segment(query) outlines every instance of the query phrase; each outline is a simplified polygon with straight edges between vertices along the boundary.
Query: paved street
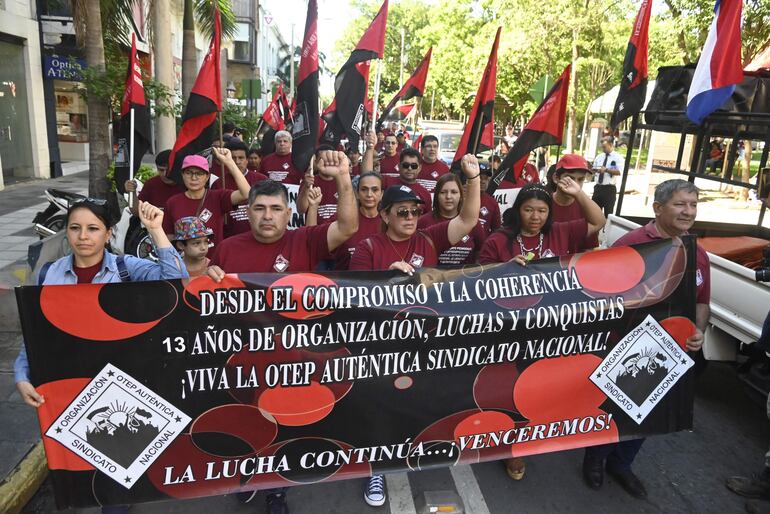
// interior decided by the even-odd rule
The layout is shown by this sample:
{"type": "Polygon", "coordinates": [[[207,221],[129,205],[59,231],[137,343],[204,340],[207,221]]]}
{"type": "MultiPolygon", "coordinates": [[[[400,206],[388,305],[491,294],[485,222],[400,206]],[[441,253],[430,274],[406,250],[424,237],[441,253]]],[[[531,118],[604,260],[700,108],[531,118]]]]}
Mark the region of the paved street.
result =
{"type": "MultiPolygon", "coordinates": [[[[695,412],[695,430],[649,439],[637,459],[636,470],[646,483],[650,496],[645,502],[633,499],[608,478],[602,492],[594,492],[583,485],[580,471],[582,450],[531,457],[527,459],[527,474],[522,482],[513,482],[508,478],[499,462],[484,463],[473,466],[388,476],[389,502],[380,509],[369,508],[362,500],[362,480],[296,487],[289,490],[289,505],[293,514],[356,513],[408,514],[416,512],[414,498],[426,491],[455,490],[461,495],[470,514],[498,514],[515,512],[606,513],[628,512],[641,513],[722,513],[743,512],[744,501],[726,489],[723,479],[730,475],[755,471],[761,468],[769,437],[768,422],[762,406],[748,398],[731,365],[712,363],[699,381],[695,412]]],[[[233,497],[223,497],[140,505],[131,508],[132,513],[167,513],[264,512],[264,500],[261,494],[250,505],[239,505],[233,497]]],[[[46,483],[25,509],[24,513],[48,513],[55,509],[50,484],[46,483]]],[[[67,510],[72,513],[97,513],[98,509],[67,510]]]]}

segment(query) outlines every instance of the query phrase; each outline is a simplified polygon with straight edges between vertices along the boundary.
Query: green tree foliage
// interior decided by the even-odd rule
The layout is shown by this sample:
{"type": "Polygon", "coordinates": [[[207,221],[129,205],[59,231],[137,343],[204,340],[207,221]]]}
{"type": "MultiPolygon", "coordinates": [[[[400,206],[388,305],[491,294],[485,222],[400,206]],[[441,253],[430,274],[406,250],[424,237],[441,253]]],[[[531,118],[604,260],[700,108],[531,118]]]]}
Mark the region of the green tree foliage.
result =
{"type": "MultiPolygon", "coordinates": [[[[577,46],[575,112],[580,123],[589,101],[619,83],[626,46],[640,0],[615,0],[608,2],[592,0],[460,0],[449,2],[430,2],[418,0],[405,0],[390,3],[380,103],[385,104],[399,88],[399,68],[401,48],[401,27],[406,31],[404,78],[408,77],[430,46],[434,49],[422,111],[424,115],[429,113],[431,96],[435,92],[435,113],[437,117],[462,119],[471,105],[498,26],[503,26],[499,52],[496,118],[500,123],[527,119],[538,104],[529,94],[529,90],[545,73],[555,79],[572,60],[573,38],[577,46]]],[[[650,74],[653,79],[659,66],[696,62],[713,16],[714,0],[664,0],[665,6],[657,5],[650,27],[650,74]]],[[[770,3],[766,0],[744,0],[744,63],[748,62],[770,42],[770,3]]],[[[333,73],[342,65],[381,5],[380,0],[352,0],[352,10],[357,12],[339,39],[332,60],[333,73]]]]}

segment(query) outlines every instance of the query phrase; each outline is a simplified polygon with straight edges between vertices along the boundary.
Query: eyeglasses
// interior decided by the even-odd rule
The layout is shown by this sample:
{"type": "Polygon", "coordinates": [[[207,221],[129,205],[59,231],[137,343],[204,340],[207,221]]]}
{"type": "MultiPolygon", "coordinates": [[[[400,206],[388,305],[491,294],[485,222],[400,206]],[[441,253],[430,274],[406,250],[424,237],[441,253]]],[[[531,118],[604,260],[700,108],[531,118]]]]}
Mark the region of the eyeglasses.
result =
{"type": "Polygon", "coordinates": [[[410,209],[406,208],[401,208],[396,211],[397,216],[404,219],[408,219],[410,216],[415,217],[419,217],[422,213],[422,208],[415,207],[410,209]]]}
{"type": "Polygon", "coordinates": [[[93,198],[83,198],[75,200],[70,205],[86,204],[90,204],[102,207],[107,204],[107,200],[103,199],[93,198]]]}
{"type": "Polygon", "coordinates": [[[185,176],[199,178],[206,176],[209,173],[203,170],[193,170],[189,168],[182,171],[182,174],[187,175],[185,176]]]}
{"type": "Polygon", "coordinates": [[[400,164],[401,168],[406,169],[410,169],[415,170],[419,168],[421,164],[412,162],[413,163],[401,162],[400,164]]]}

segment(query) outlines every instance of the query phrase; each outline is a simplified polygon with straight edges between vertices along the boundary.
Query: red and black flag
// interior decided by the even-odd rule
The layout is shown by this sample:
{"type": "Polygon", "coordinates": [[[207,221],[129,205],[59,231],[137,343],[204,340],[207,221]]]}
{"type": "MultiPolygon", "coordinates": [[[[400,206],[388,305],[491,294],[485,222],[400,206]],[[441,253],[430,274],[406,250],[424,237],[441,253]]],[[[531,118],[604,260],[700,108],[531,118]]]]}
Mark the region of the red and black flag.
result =
{"type": "Polygon", "coordinates": [[[169,168],[172,178],[181,184],[181,165],[183,160],[187,155],[196,154],[210,147],[215,137],[214,132],[217,114],[221,109],[222,99],[220,73],[220,51],[221,35],[220,14],[217,7],[214,13],[214,31],[208,53],[203,61],[186,106],[182,120],[182,125],[169,158],[169,168]]]}
{"type": "Polygon", "coordinates": [[[390,109],[387,115],[381,118],[382,121],[399,121],[403,120],[407,118],[411,115],[414,108],[415,108],[416,104],[401,105],[403,106],[394,107],[390,109]]]}
{"type": "Polygon", "coordinates": [[[283,88],[283,84],[279,84],[271,102],[263,113],[259,136],[261,139],[261,149],[265,155],[275,152],[274,140],[276,133],[282,130],[286,130],[292,119],[292,110],[283,88]]]}
{"type": "Polygon", "coordinates": [[[394,108],[399,101],[403,102],[415,97],[423,97],[432,53],[432,46],[411,76],[382,112],[381,120],[386,120],[391,113],[390,111],[394,108]]]}
{"type": "Polygon", "coordinates": [[[319,138],[319,80],[317,23],[318,17],[317,0],[309,0],[301,57],[298,74],[297,90],[293,100],[292,111],[293,116],[292,135],[292,161],[296,169],[304,171],[308,167],[319,138]]]}
{"type": "Polygon", "coordinates": [[[494,148],[494,103],[496,92],[497,53],[501,30],[500,26],[497,31],[493,46],[485,69],[467,122],[451,167],[454,171],[459,169],[462,157],[467,154],[474,154],[484,150],[494,148]]]}
{"type": "Polygon", "coordinates": [[[342,137],[346,134],[351,146],[357,147],[362,132],[366,124],[368,100],[367,92],[370,60],[383,57],[388,11],[388,0],[386,0],[346,62],[341,68],[335,80],[335,97],[333,103],[324,111],[324,118],[326,122],[326,128],[322,137],[323,141],[336,147],[342,137]]]}
{"type": "Polygon", "coordinates": [[[651,7],[651,0],[643,0],[642,4],[636,18],[625,56],[622,77],[619,91],[611,118],[610,124],[614,129],[621,122],[631,116],[638,114],[644,106],[648,79],[648,35],[651,7]]]}
{"type": "Polygon", "coordinates": [[[564,70],[524,128],[516,141],[503,160],[497,172],[490,182],[487,192],[493,193],[504,179],[515,182],[514,173],[521,171],[526,163],[530,153],[535,149],[543,146],[558,145],[562,142],[566,114],[571,67],[571,63],[564,70]]]}
{"type": "Polygon", "coordinates": [[[118,191],[124,194],[124,183],[132,174],[129,170],[130,163],[129,156],[131,151],[133,155],[133,175],[141,165],[142,158],[151,146],[149,109],[145,97],[141,69],[137,60],[136,36],[132,34],[132,43],[125,85],[125,90],[121,105],[121,115],[118,142],[118,154],[116,159],[115,180],[118,191]],[[134,114],[134,123],[131,127],[131,114],[132,110],[134,114]],[[133,129],[133,144],[131,137],[133,129]]]}

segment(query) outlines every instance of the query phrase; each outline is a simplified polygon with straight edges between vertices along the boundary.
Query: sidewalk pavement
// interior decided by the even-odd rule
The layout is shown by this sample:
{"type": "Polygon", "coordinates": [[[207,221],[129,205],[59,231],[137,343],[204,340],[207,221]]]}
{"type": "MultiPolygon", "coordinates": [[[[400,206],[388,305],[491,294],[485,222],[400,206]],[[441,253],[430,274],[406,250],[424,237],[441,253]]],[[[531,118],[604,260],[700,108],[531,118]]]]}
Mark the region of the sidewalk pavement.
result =
{"type": "Polygon", "coordinates": [[[3,428],[0,432],[0,512],[19,512],[34,494],[48,473],[40,436],[36,411],[24,404],[16,391],[13,370],[13,365],[21,343],[21,332],[14,291],[14,287],[27,283],[30,272],[26,263],[27,247],[38,240],[32,228],[32,220],[37,212],[44,209],[48,203],[44,196],[44,191],[51,187],[77,193],[86,194],[88,185],[88,173],[70,165],[69,174],[55,179],[27,181],[10,185],[0,192],[0,417],[3,421],[3,428]]]}

